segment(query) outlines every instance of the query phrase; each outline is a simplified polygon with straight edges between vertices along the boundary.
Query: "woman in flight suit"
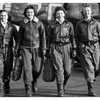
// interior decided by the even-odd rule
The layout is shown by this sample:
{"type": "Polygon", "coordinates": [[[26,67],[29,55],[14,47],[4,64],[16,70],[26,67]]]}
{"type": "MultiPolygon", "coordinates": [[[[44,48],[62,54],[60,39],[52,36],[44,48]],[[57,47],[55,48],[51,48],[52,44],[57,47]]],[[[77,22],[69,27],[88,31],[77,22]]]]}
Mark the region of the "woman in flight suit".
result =
{"type": "MultiPolygon", "coordinates": [[[[5,93],[9,93],[10,91],[10,85],[9,87],[10,77],[13,65],[13,50],[12,48],[14,43],[13,41],[13,37],[16,41],[17,35],[17,30],[15,26],[8,21],[8,14],[6,10],[2,10],[0,13],[0,59],[2,58],[1,62],[2,60],[4,65],[3,67],[2,65],[2,69],[0,68],[3,72],[3,81],[4,82],[0,81],[1,82],[4,83],[4,87],[3,89],[3,84],[0,83],[0,88],[2,87],[2,89],[0,89],[1,92],[0,92],[2,95],[2,96],[4,95],[3,90],[5,93]]],[[[2,77],[2,74],[0,74],[1,75],[0,78],[2,77]]]]}
{"type": "Polygon", "coordinates": [[[46,47],[46,42],[45,31],[43,23],[36,17],[36,12],[37,12],[35,7],[31,5],[29,5],[25,8],[24,13],[25,19],[21,22],[18,36],[17,40],[16,51],[15,49],[16,56],[20,53],[17,53],[21,50],[18,48],[22,47],[21,49],[22,53],[20,54],[22,54],[22,58],[24,71],[24,78],[25,88],[26,96],[32,96],[32,89],[34,93],[35,92],[37,91],[37,80],[41,72],[42,68],[42,64],[43,62],[41,58],[44,54],[45,56],[46,49],[45,51],[46,47]]]}
{"type": "Polygon", "coordinates": [[[79,51],[81,63],[84,73],[85,78],[87,83],[88,89],[88,95],[90,96],[94,96],[96,95],[94,89],[94,84],[95,80],[99,73],[98,74],[99,70],[99,51],[100,35],[100,23],[96,20],[93,18],[92,17],[92,10],[91,6],[86,4],[86,6],[85,4],[82,10],[83,19],[82,19],[77,23],[76,27],[75,31],[76,29],[76,31],[75,35],[76,33],[77,47],[80,49],[78,49],[79,51]]]}
{"type": "Polygon", "coordinates": [[[62,97],[64,94],[65,89],[66,91],[66,85],[71,73],[71,53],[72,53],[73,58],[74,57],[76,56],[76,47],[74,33],[73,25],[68,21],[65,19],[66,13],[65,9],[64,8],[60,6],[59,8],[58,5],[55,9],[54,16],[54,21],[49,25],[48,30],[47,39],[47,43],[48,51],[50,52],[50,56],[54,66],[55,70],[57,85],[58,92],[58,96],[62,97]],[[71,52],[71,46],[72,48],[72,50],[73,52],[71,52]]]}

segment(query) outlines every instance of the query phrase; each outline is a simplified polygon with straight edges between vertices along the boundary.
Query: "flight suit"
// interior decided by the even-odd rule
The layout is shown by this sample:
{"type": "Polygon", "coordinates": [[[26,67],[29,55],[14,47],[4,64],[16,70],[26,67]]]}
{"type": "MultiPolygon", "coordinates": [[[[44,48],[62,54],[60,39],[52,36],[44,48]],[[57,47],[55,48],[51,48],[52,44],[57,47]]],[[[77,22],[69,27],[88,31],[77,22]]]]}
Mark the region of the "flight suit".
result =
{"type": "Polygon", "coordinates": [[[22,54],[21,52],[23,62],[24,76],[24,80],[26,92],[27,92],[28,89],[26,88],[29,87],[30,87],[30,91],[32,86],[33,87],[34,87],[33,85],[37,84],[37,80],[40,74],[42,69],[43,59],[41,59],[42,57],[42,52],[45,48],[46,50],[46,40],[45,31],[44,27],[42,23],[39,19],[35,17],[35,19],[34,19],[31,21],[30,21],[26,18],[22,21],[20,26],[19,33],[17,40],[17,44],[16,48],[17,50],[21,47],[22,54]]]}
{"type": "Polygon", "coordinates": [[[5,93],[7,92],[8,94],[10,91],[9,92],[10,88],[9,84],[10,82],[10,77],[13,65],[13,43],[14,43],[13,39],[17,40],[16,39],[17,35],[17,30],[14,25],[10,24],[12,23],[7,22],[7,24],[5,28],[4,28],[2,24],[0,22],[0,50],[1,50],[0,54],[3,58],[3,78],[5,93]]]}
{"type": "Polygon", "coordinates": [[[47,40],[47,46],[50,52],[50,56],[54,66],[55,70],[57,85],[58,91],[60,87],[62,90],[64,85],[65,86],[66,86],[68,79],[71,73],[71,52],[72,54],[71,50],[75,50],[76,49],[76,45],[75,41],[74,32],[73,25],[69,22],[66,20],[61,24],[57,21],[55,21],[49,25],[48,29],[47,40]]]}
{"type": "Polygon", "coordinates": [[[4,82],[3,78],[4,68],[4,57],[1,49],[0,52],[0,97],[4,96],[4,82]]]}
{"type": "Polygon", "coordinates": [[[91,86],[88,84],[94,83],[95,79],[98,75],[97,74],[99,67],[99,50],[100,34],[100,23],[96,20],[92,18],[90,21],[86,21],[83,19],[77,23],[76,30],[76,38],[78,47],[80,54],[81,65],[82,65],[84,73],[85,78],[87,82],[88,86],[91,86]]]}

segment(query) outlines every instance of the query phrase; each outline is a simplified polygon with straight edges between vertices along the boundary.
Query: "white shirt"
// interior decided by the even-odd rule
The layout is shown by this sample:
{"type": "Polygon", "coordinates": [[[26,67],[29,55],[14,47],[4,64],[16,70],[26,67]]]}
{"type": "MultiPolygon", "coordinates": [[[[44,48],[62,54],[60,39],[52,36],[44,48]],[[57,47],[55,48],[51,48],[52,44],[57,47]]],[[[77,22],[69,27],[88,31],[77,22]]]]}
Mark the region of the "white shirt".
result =
{"type": "Polygon", "coordinates": [[[2,26],[5,28],[7,24],[7,22],[3,23],[5,22],[1,22],[2,26]]]}

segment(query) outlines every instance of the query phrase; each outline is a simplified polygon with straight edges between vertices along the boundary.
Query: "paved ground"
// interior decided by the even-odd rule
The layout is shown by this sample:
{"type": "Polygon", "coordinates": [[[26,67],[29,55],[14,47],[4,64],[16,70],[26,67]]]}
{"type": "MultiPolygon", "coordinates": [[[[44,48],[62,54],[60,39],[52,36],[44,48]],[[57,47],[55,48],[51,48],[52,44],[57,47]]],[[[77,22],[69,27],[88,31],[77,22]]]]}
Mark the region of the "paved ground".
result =
{"type": "MultiPolygon", "coordinates": [[[[67,89],[65,93],[65,97],[87,97],[87,87],[86,82],[84,78],[83,73],[81,69],[82,68],[76,68],[72,70],[72,73],[70,79],[68,80],[67,89]]],[[[58,97],[56,96],[57,94],[56,88],[56,84],[55,80],[54,82],[44,82],[42,79],[42,73],[38,80],[38,87],[39,89],[37,93],[33,93],[33,97],[58,97]]],[[[24,97],[25,95],[24,89],[23,78],[21,78],[21,79],[17,81],[12,81],[11,79],[10,87],[11,85],[11,90],[10,94],[6,94],[5,97],[24,97]]],[[[99,77],[98,77],[96,82],[95,83],[95,90],[97,95],[96,96],[96,97],[100,97],[100,74],[99,77]]]]}

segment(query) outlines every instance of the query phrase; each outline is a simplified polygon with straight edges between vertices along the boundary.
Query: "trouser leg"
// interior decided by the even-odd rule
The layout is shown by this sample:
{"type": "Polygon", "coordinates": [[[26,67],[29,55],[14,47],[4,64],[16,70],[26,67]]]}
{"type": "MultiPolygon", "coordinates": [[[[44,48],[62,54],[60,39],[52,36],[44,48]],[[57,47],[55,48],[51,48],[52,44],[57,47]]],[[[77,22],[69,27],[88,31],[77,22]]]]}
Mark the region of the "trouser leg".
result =
{"type": "Polygon", "coordinates": [[[13,53],[12,48],[5,48],[6,53],[5,54],[4,68],[4,85],[5,93],[9,93],[10,92],[10,88],[9,83],[10,85],[10,78],[13,65],[13,53]]]}
{"type": "Polygon", "coordinates": [[[3,76],[3,72],[0,71],[0,97],[3,97],[4,95],[4,87],[3,76]]]}
{"type": "Polygon", "coordinates": [[[92,57],[90,51],[89,53],[87,49],[82,49],[80,52],[81,63],[83,70],[85,78],[87,82],[93,82],[95,78],[95,74],[94,67],[92,61],[92,57]]]}
{"type": "Polygon", "coordinates": [[[94,51],[91,50],[93,49],[87,48],[85,49],[79,49],[81,50],[80,54],[81,60],[81,64],[83,68],[84,75],[87,82],[88,90],[88,95],[94,96],[95,95],[94,86],[94,81],[96,77],[95,74],[96,76],[96,72],[98,69],[99,61],[98,63],[99,59],[98,60],[99,56],[98,58],[99,53],[98,55],[98,50],[94,51]]]}
{"type": "Polygon", "coordinates": [[[71,63],[70,52],[71,54],[70,48],[70,44],[68,44],[63,47],[64,55],[64,84],[63,82],[64,86],[64,92],[66,89],[67,82],[70,76],[71,72],[71,63]]]}
{"type": "Polygon", "coordinates": [[[57,96],[59,97],[63,97],[64,95],[63,85],[64,77],[63,72],[64,74],[63,70],[56,70],[55,73],[57,85],[57,94],[58,92],[57,96]]]}
{"type": "Polygon", "coordinates": [[[32,95],[32,83],[31,85],[32,79],[31,81],[32,77],[31,76],[32,70],[28,70],[23,72],[23,76],[25,88],[25,93],[27,97],[31,97],[32,95]]]}
{"type": "Polygon", "coordinates": [[[22,48],[22,54],[23,68],[23,79],[25,87],[25,90],[26,96],[30,96],[28,97],[32,96],[32,84],[31,84],[33,80],[32,77],[32,66],[31,61],[32,63],[31,58],[32,60],[32,54],[30,50],[31,49],[22,48]]]}
{"type": "Polygon", "coordinates": [[[55,70],[55,74],[57,85],[57,95],[61,97],[64,96],[63,84],[64,80],[64,74],[63,61],[63,57],[62,53],[63,55],[62,50],[63,48],[59,46],[55,45],[51,45],[53,46],[51,49],[51,59],[53,63],[55,70]]]}
{"type": "Polygon", "coordinates": [[[96,94],[95,93],[94,86],[94,82],[87,82],[88,90],[88,95],[91,96],[95,96],[96,94]]]}
{"type": "Polygon", "coordinates": [[[37,92],[37,88],[38,90],[37,85],[37,80],[39,77],[41,73],[43,65],[43,58],[42,60],[39,56],[39,50],[38,52],[39,49],[38,48],[34,48],[33,50],[32,57],[32,77],[33,75],[32,88],[33,92],[37,92]]]}
{"type": "Polygon", "coordinates": [[[0,55],[0,97],[3,97],[4,95],[4,75],[3,77],[4,71],[4,57],[2,53],[0,55]]]}
{"type": "Polygon", "coordinates": [[[1,78],[0,79],[0,97],[3,97],[4,95],[4,84],[1,78]]]}
{"type": "Polygon", "coordinates": [[[93,81],[95,81],[97,76],[99,75],[100,71],[100,50],[99,49],[95,52],[94,53],[94,57],[93,55],[94,60],[94,64],[95,68],[94,67],[95,73],[95,80],[93,81]]]}
{"type": "Polygon", "coordinates": [[[27,85],[25,82],[25,91],[26,97],[32,97],[32,85],[27,83],[27,85]]]}

